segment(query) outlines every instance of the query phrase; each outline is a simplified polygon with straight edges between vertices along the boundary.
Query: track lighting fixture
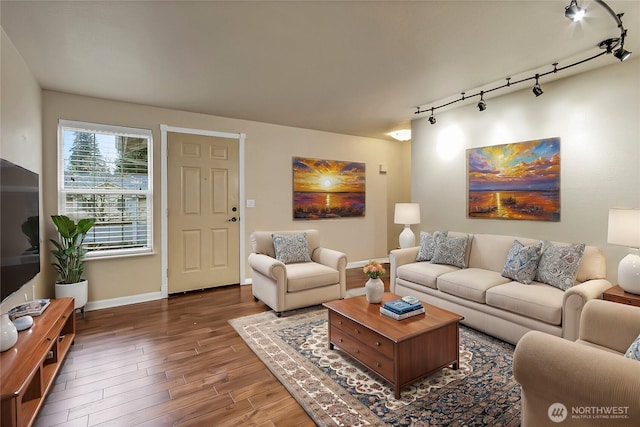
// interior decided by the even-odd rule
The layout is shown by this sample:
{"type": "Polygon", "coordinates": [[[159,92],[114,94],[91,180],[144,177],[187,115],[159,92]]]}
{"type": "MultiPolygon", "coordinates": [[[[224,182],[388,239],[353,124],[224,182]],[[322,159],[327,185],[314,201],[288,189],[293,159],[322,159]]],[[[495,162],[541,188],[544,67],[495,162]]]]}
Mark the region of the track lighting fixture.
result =
{"type": "Polygon", "coordinates": [[[431,110],[431,114],[429,118],[428,119],[431,125],[437,124],[436,123],[436,119],[434,115],[433,108],[431,110]]]}
{"type": "Polygon", "coordinates": [[[483,96],[484,92],[482,90],[480,93],[481,98],[477,105],[479,111],[485,111],[487,107],[486,104],[486,103],[483,98],[483,96]]]}
{"type": "Polygon", "coordinates": [[[582,20],[586,13],[586,9],[579,7],[576,0],[571,0],[571,2],[565,9],[565,16],[574,22],[577,22],[582,20]]]}
{"type": "Polygon", "coordinates": [[[532,89],[532,91],[535,95],[537,97],[543,94],[544,93],[540,86],[538,81],[539,77],[539,74],[536,74],[535,77],[535,84],[532,89]]]}
{"type": "MultiPolygon", "coordinates": [[[[431,110],[431,114],[428,119],[431,124],[435,124],[436,120],[434,114],[435,109],[443,108],[472,97],[480,95],[480,100],[477,105],[478,111],[485,111],[487,107],[486,103],[483,98],[484,94],[498,90],[531,80],[536,80],[532,90],[536,97],[542,95],[543,91],[539,83],[539,78],[554,73],[579,65],[597,58],[606,54],[611,54],[620,61],[624,61],[630,57],[632,53],[624,48],[624,43],[627,33],[622,22],[623,13],[617,14],[602,0],[592,0],[601,6],[612,16],[620,30],[620,37],[607,39],[599,43],[599,47],[604,51],[586,58],[558,68],[558,62],[553,63],[553,70],[548,71],[541,73],[515,81],[511,81],[511,77],[506,77],[506,83],[492,88],[486,89],[468,96],[463,91],[459,98],[428,109],[421,109],[418,105],[414,114],[420,114],[431,110]]],[[[587,10],[578,6],[577,0],[571,0],[569,5],[565,7],[565,16],[573,21],[578,21],[584,17],[587,10]]]]}

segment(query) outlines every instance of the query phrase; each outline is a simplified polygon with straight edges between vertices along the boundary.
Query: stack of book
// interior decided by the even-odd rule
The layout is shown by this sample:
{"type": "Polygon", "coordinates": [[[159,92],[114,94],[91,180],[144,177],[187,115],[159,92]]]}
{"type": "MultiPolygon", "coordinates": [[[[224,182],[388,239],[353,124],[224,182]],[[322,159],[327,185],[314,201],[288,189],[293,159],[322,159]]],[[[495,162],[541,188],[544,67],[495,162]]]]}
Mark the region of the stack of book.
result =
{"type": "Polygon", "coordinates": [[[414,303],[409,303],[401,299],[391,301],[387,302],[380,308],[380,313],[387,316],[395,319],[400,320],[420,314],[425,313],[425,309],[419,301],[417,301],[414,303]]]}

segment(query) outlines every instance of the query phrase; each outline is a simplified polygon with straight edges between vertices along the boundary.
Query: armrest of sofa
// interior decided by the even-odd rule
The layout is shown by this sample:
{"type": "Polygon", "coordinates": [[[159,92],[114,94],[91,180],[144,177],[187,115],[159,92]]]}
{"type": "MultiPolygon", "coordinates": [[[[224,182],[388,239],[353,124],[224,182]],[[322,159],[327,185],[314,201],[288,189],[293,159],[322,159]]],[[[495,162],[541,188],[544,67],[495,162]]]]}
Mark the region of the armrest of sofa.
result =
{"type": "Polygon", "coordinates": [[[640,307],[636,307],[603,300],[592,300],[587,303],[582,313],[579,335],[580,340],[588,342],[614,350],[620,353],[625,353],[629,346],[640,334],[640,307]]]}
{"type": "Polygon", "coordinates": [[[329,248],[318,247],[313,252],[311,256],[312,261],[328,266],[335,269],[339,272],[339,278],[341,297],[343,297],[346,293],[346,274],[347,258],[346,254],[329,248]]]}
{"type": "Polygon", "coordinates": [[[608,280],[602,279],[593,279],[578,284],[568,289],[565,293],[563,299],[562,321],[563,331],[563,338],[573,341],[578,340],[580,325],[580,319],[584,306],[589,300],[596,299],[600,299],[604,291],[612,286],[608,280]]]}
{"type": "Polygon", "coordinates": [[[252,269],[265,276],[274,279],[277,283],[282,284],[286,283],[287,276],[285,264],[278,260],[267,255],[254,253],[250,253],[248,260],[249,264],[252,269]]]}
{"type": "Polygon", "coordinates": [[[548,413],[549,407],[555,403],[562,403],[568,409],[568,417],[562,425],[579,425],[586,420],[571,419],[572,408],[584,409],[597,408],[619,408],[619,414],[623,413],[629,418],[612,421],[614,425],[640,425],[640,362],[612,353],[587,346],[538,331],[530,331],[521,338],[516,347],[513,358],[513,371],[515,380],[521,384],[523,404],[522,421],[523,426],[551,425],[548,413]]]}
{"type": "Polygon", "coordinates": [[[389,259],[390,263],[390,291],[395,293],[396,277],[397,277],[396,272],[397,268],[403,265],[415,262],[419,249],[419,245],[414,247],[407,248],[401,249],[397,249],[390,251],[389,259]]]}

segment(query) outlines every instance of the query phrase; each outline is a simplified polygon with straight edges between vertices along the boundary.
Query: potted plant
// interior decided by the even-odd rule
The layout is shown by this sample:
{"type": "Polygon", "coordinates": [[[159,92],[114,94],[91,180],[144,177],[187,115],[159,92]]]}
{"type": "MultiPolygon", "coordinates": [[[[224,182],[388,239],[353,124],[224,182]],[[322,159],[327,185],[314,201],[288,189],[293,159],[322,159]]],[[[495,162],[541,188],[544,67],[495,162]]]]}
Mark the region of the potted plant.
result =
{"type": "Polygon", "coordinates": [[[55,247],[51,252],[57,261],[52,263],[59,275],[55,288],[55,298],[71,297],[75,299],[74,305],[76,309],[84,307],[88,299],[88,280],[81,278],[84,273],[86,249],[82,246],[87,233],[95,223],[95,219],[91,218],[80,219],[77,224],[74,220],[64,215],[52,215],[52,220],[58,231],[59,241],[50,238],[55,247]]]}

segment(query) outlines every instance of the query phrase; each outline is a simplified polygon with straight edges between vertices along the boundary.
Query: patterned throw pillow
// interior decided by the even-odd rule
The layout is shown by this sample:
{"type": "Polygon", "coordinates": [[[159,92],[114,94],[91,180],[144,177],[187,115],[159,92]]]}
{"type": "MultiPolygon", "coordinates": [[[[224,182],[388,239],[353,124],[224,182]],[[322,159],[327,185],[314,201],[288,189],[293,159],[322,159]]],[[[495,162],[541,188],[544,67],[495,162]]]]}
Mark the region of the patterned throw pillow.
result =
{"type": "Polygon", "coordinates": [[[625,357],[633,359],[638,360],[640,361],[640,334],[634,341],[628,349],[625,354],[625,357]]]}
{"type": "Polygon", "coordinates": [[[468,236],[464,236],[462,237],[450,238],[448,237],[443,239],[439,242],[437,244],[430,262],[436,264],[443,264],[452,265],[461,268],[466,268],[465,256],[468,240],[468,236]]]}
{"type": "Polygon", "coordinates": [[[298,233],[291,235],[280,235],[276,234],[272,235],[273,242],[275,251],[276,259],[286,264],[294,263],[307,262],[311,261],[308,251],[306,233],[298,233]]]}
{"type": "Polygon", "coordinates": [[[508,278],[512,279],[524,284],[529,284],[534,280],[541,255],[542,249],[542,242],[527,246],[525,246],[516,239],[512,245],[508,254],[506,262],[502,272],[502,276],[508,278]]]}
{"type": "Polygon", "coordinates": [[[437,243],[441,240],[447,237],[448,231],[437,231],[432,234],[427,232],[421,231],[420,234],[420,245],[416,260],[418,262],[426,261],[430,261],[434,254],[437,243]]]}
{"type": "Polygon", "coordinates": [[[555,245],[549,242],[545,242],[545,247],[539,262],[535,280],[539,282],[545,283],[563,290],[567,290],[574,285],[578,268],[584,252],[585,247],[584,243],[576,245],[560,246],[555,245]]]}

